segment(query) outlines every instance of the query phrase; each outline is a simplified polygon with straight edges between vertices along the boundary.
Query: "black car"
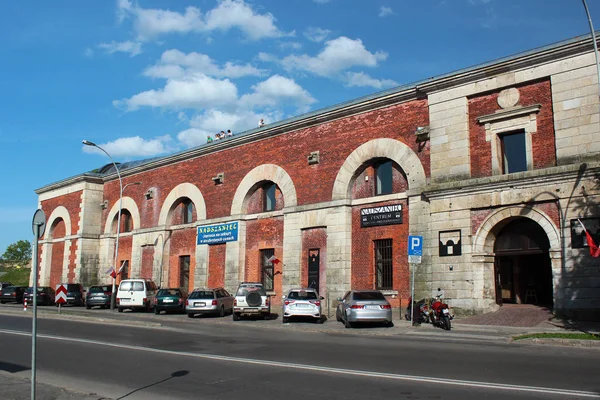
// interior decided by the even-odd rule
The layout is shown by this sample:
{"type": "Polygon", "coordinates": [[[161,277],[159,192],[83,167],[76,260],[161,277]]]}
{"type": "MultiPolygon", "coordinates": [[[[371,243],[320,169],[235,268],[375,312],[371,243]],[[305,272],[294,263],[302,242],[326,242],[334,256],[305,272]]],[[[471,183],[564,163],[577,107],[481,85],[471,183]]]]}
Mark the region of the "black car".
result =
{"type": "MultiPolygon", "coordinates": [[[[37,287],[37,305],[51,305],[55,304],[55,292],[53,288],[45,286],[40,286],[42,287],[37,287]]],[[[33,288],[29,287],[26,292],[27,301],[30,306],[33,305],[33,288]]]]}
{"type": "Polygon", "coordinates": [[[186,290],[179,288],[167,288],[163,289],[160,289],[157,294],[154,301],[154,310],[155,314],[160,314],[160,312],[164,310],[165,312],[174,311],[180,313],[185,312],[185,307],[186,301],[188,296],[186,290]]]}
{"type": "Polygon", "coordinates": [[[0,282],[0,290],[6,288],[4,287],[13,286],[12,283],[8,282],[0,282]]]}
{"type": "Polygon", "coordinates": [[[9,302],[15,302],[18,304],[23,303],[24,296],[27,289],[27,287],[23,286],[7,286],[2,289],[0,295],[0,303],[3,304],[9,302]]]}
{"type": "Polygon", "coordinates": [[[98,306],[102,308],[108,308],[110,307],[112,291],[112,285],[99,285],[95,286],[91,286],[88,290],[86,295],[85,302],[86,309],[90,309],[95,306],[98,306]]]}
{"type": "Polygon", "coordinates": [[[84,294],[84,290],[82,285],[77,283],[64,283],[61,285],[65,285],[67,289],[67,300],[65,304],[71,304],[77,306],[84,306],[85,299],[84,294]]]}

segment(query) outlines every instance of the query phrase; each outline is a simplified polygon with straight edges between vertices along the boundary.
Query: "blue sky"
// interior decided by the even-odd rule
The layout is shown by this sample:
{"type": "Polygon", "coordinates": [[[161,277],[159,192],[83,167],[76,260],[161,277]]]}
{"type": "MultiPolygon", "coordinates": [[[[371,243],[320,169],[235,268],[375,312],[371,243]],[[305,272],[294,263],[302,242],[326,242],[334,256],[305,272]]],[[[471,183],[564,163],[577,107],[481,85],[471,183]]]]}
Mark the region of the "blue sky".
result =
{"type": "MultiPolygon", "coordinates": [[[[2,2],[0,9],[0,156],[3,169],[0,202],[0,256],[8,245],[22,239],[33,241],[30,222],[37,206],[36,188],[101,166],[109,162],[106,156],[80,144],[84,138],[103,146],[117,162],[164,155],[206,142],[206,136],[227,128],[237,132],[256,127],[259,117],[271,122],[328,106],[402,84],[413,82],[590,32],[582,2],[562,0],[442,0],[420,1],[394,0],[195,0],[163,1],[143,0],[95,1],[55,0],[40,2],[2,2]]],[[[600,27],[600,0],[587,0],[594,22],[600,27]]]]}

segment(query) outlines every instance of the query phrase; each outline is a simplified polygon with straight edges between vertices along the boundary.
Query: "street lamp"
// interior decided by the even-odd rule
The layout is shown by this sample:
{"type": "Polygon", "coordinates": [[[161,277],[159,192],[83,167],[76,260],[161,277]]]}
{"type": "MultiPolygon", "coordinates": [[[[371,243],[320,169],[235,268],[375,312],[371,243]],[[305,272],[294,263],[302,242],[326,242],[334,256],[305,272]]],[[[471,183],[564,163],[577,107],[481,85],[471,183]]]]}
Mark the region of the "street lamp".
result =
{"type": "Polygon", "coordinates": [[[117,226],[115,247],[114,254],[113,264],[113,268],[115,268],[115,273],[112,280],[112,292],[110,305],[110,309],[113,310],[115,309],[116,284],[116,278],[117,266],[119,243],[120,230],[121,218],[122,202],[123,192],[124,188],[128,186],[133,184],[138,185],[142,183],[138,182],[130,183],[123,187],[122,179],[120,173],[118,166],[108,152],[104,149],[98,145],[88,140],[84,140],[81,142],[85,145],[97,148],[106,154],[109,158],[114,166],[116,170],[119,181],[120,189],[119,203],[118,210],[117,226]]]}

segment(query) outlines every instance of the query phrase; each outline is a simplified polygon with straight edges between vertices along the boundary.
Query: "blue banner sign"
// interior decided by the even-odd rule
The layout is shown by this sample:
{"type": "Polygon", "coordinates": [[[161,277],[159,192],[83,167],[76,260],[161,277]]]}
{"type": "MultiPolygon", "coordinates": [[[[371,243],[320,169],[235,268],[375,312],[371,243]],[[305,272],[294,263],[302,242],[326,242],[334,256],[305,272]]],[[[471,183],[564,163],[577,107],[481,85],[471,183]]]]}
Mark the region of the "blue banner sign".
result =
{"type": "Polygon", "coordinates": [[[238,240],[238,222],[232,222],[230,223],[206,226],[199,226],[197,229],[197,245],[208,244],[216,244],[229,242],[238,240]]]}

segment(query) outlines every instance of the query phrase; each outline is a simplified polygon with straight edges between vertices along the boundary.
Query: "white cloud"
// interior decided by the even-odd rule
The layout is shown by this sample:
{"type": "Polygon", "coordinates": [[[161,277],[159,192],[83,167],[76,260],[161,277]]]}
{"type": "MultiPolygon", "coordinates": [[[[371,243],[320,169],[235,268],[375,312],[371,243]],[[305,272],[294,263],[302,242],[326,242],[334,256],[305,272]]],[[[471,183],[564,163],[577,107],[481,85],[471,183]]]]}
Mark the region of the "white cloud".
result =
{"type": "Polygon", "coordinates": [[[94,53],[93,49],[92,49],[88,47],[88,48],[85,49],[83,55],[84,53],[84,56],[89,58],[93,57],[94,53]]]}
{"type": "Polygon", "coordinates": [[[329,30],[316,27],[309,27],[304,31],[304,36],[309,40],[315,42],[321,42],[327,38],[327,36],[332,32],[329,30]]]}
{"type": "Polygon", "coordinates": [[[277,75],[275,75],[264,81],[252,86],[254,93],[243,95],[240,100],[240,105],[250,108],[262,106],[274,107],[282,103],[292,104],[304,110],[308,106],[316,101],[310,94],[293,80],[277,75]]]}
{"type": "MultiPolygon", "coordinates": [[[[343,36],[326,42],[324,48],[317,56],[313,57],[305,54],[301,55],[291,55],[283,58],[280,62],[287,70],[299,70],[308,71],[321,76],[330,76],[355,66],[372,67],[377,66],[379,61],[384,61],[387,57],[387,53],[383,52],[379,52],[372,53],[367,50],[360,39],[353,40],[343,36]]],[[[273,61],[274,57],[264,53],[260,53],[258,58],[264,61],[273,61]]]]}
{"type": "Polygon", "coordinates": [[[382,6],[381,5],[379,13],[379,17],[384,17],[395,14],[394,13],[393,11],[390,7],[382,6]]]}
{"type": "Polygon", "coordinates": [[[259,115],[247,110],[230,113],[214,109],[209,109],[203,113],[195,116],[190,122],[190,128],[178,133],[177,138],[181,143],[187,147],[192,147],[206,143],[208,136],[214,137],[217,132],[224,131],[231,129],[234,135],[239,132],[256,126],[257,121],[261,118],[259,115]]]}
{"type": "Polygon", "coordinates": [[[140,42],[135,42],[131,41],[119,42],[113,41],[109,43],[99,43],[98,48],[105,50],[107,54],[112,54],[116,52],[121,52],[128,53],[132,57],[137,55],[141,53],[141,46],[142,46],[140,42]]]}
{"type": "Polygon", "coordinates": [[[293,42],[281,42],[277,45],[280,50],[288,50],[286,49],[298,50],[302,48],[302,44],[301,43],[292,41],[293,42]]]}
{"type": "Polygon", "coordinates": [[[144,71],[144,75],[156,78],[177,79],[198,74],[217,77],[239,78],[245,76],[261,76],[267,72],[247,64],[243,65],[235,64],[231,62],[226,62],[224,66],[220,67],[207,55],[199,53],[193,52],[186,54],[178,50],[173,49],[163,52],[160,61],[156,64],[148,68],[144,71]]]}
{"type": "Polygon", "coordinates": [[[187,7],[183,13],[161,9],[145,9],[127,0],[119,0],[117,12],[118,19],[122,22],[130,16],[133,20],[133,26],[139,40],[146,41],[161,35],[173,33],[183,34],[197,32],[209,33],[216,30],[226,31],[236,28],[243,32],[248,39],[256,40],[267,37],[280,37],[285,35],[275,26],[275,18],[270,13],[258,14],[242,0],[225,0],[219,1],[216,7],[209,11],[203,16],[199,8],[191,6],[187,7]]]}
{"type": "Polygon", "coordinates": [[[386,79],[379,79],[373,78],[367,74],[360,72],[347,72],[346,77],[346,85],[350,87],[372,87],[378,89],[386,88],[391,87],[398,86],[398,83],[392,80],[386,79]]]}
{"type": "Polygon", "coordinates": [[[113,101],[113,106],[130,111],[136,110],[143,106],[158,107],[181,108],[204,108],[219,105],[227,105],[235,102],[237,98],[237,89],[235,85],[227,79],[223,80],[214,79],[202,74],[197,74],[193,76],[185,79],[169,79],[163,89],[155,90],[149,90],[135,95],[128,99],[117,100],[113,101]]]}
{"type": "MultiPolygon", "coordinates": [[[[105,143],[99,145],[114,157],[125,158],[130,159],[134,157],[148,157],[171,152],[177,149],[172,144],[172,138],[167,135],[148,140],[144,139],[139,136],[121,138],[105,143]]],[[[87,153],[96,153],[103,154],[100,150],[94,147],[84,145],[82,149],[87,153]]]]}

